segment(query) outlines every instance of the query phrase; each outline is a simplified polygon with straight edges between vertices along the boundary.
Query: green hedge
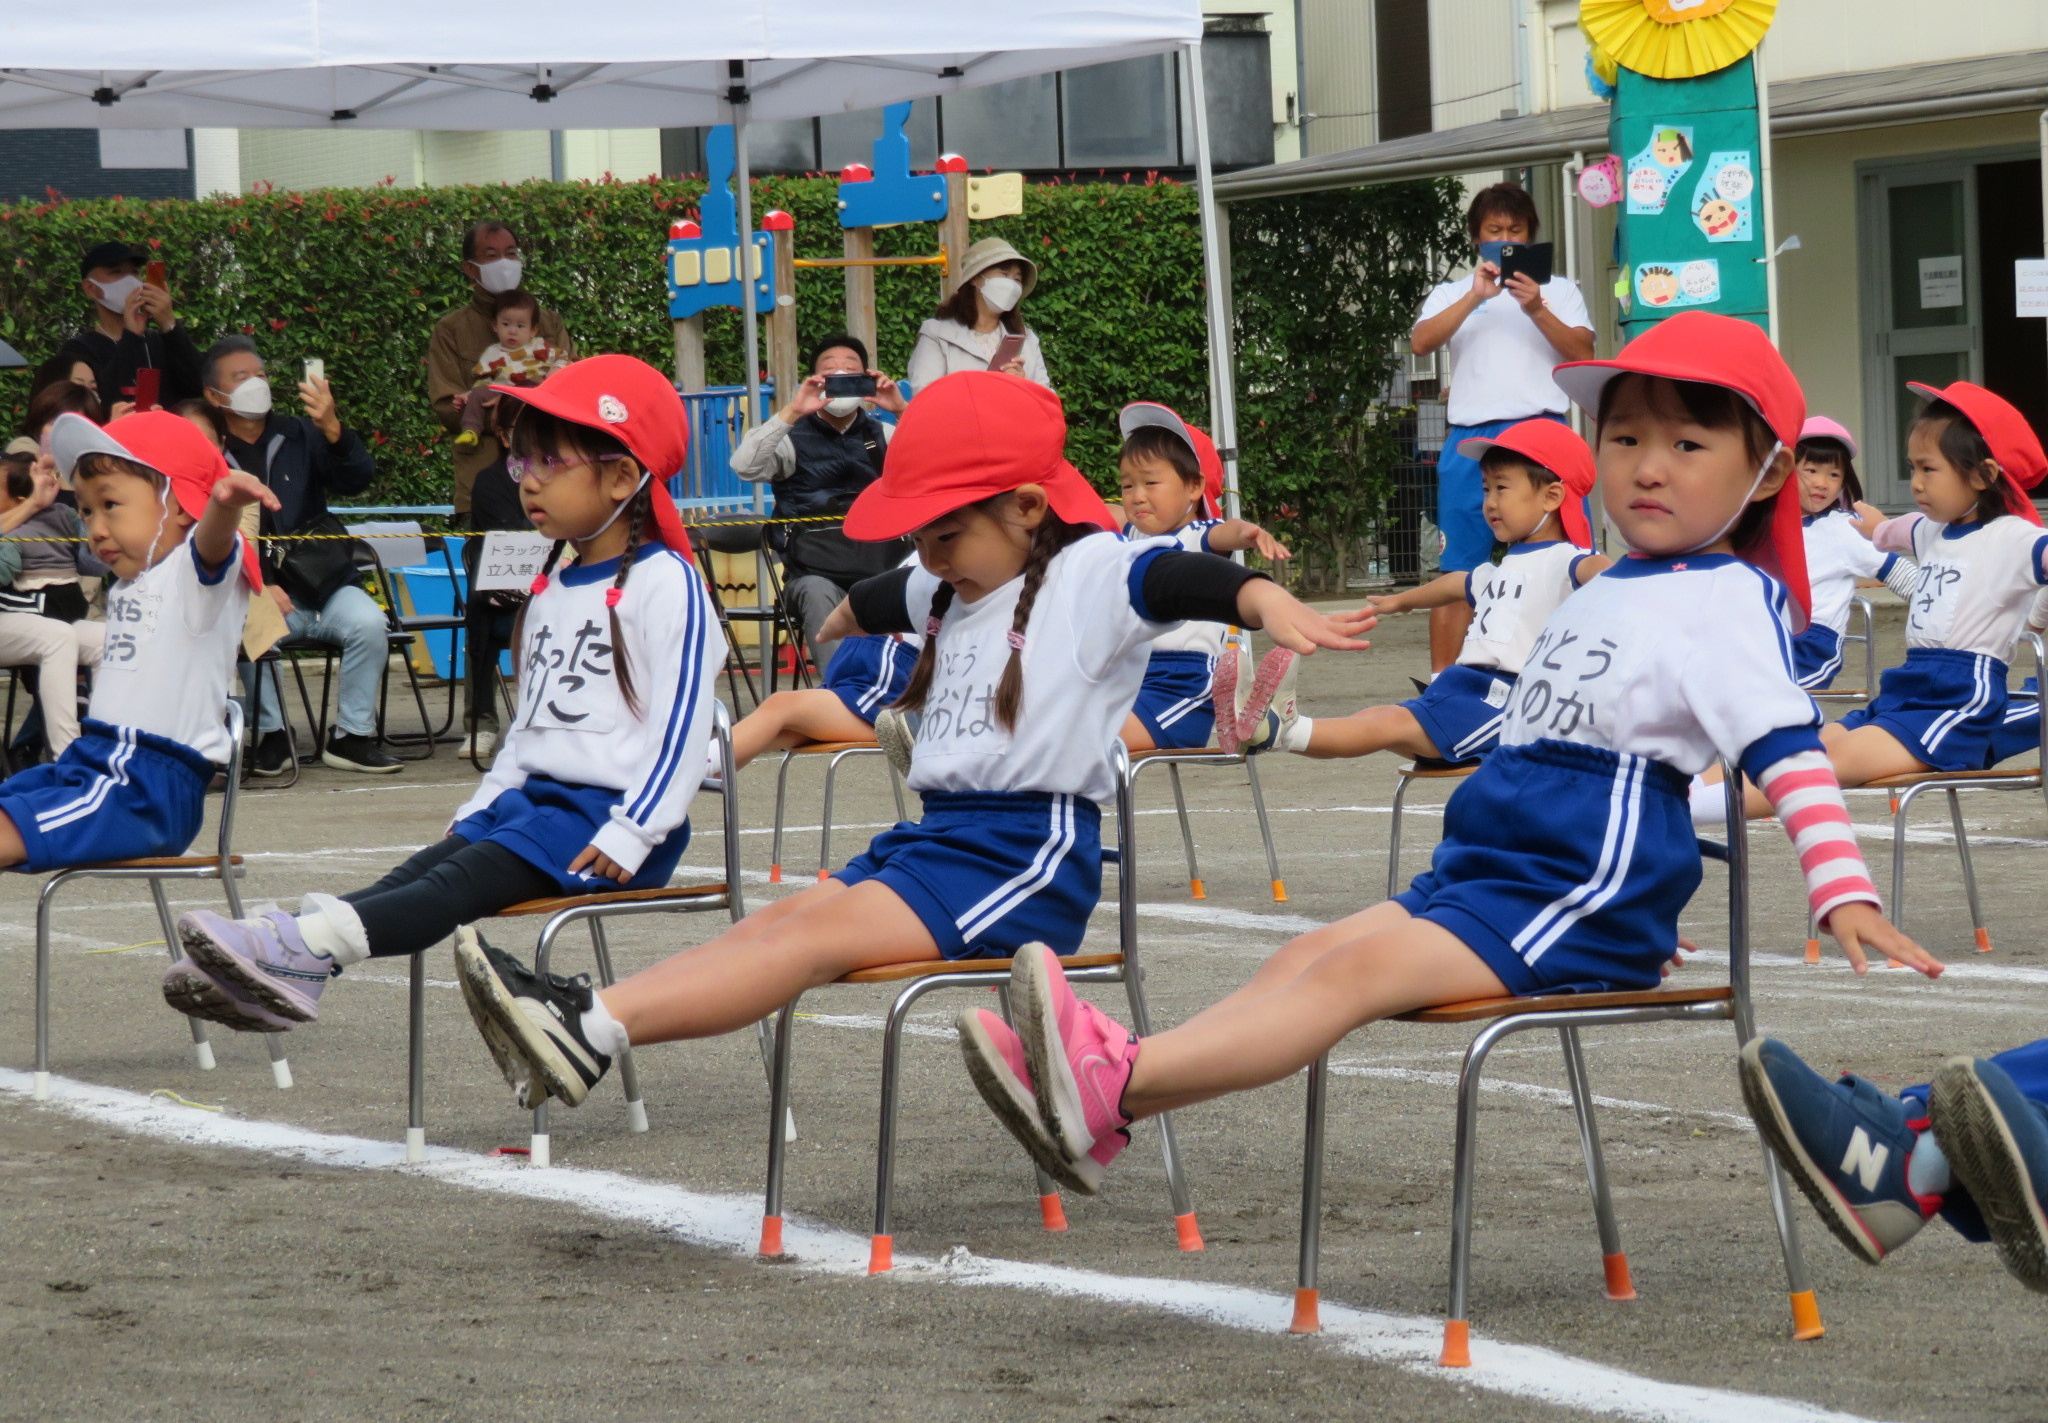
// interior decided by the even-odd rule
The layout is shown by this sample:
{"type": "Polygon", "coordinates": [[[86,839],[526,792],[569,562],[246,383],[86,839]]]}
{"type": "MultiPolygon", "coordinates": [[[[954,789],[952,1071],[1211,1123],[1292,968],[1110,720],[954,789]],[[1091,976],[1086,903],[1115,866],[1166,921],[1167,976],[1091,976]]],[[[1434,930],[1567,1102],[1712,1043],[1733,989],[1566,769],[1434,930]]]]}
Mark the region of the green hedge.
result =
{"type": "MultiPolygon", "coordinates": [[[[425,406],[424,354],[433,321],[468,297],[457,266],[460,233],[479,216],[501,216],[521,234],[530,288],[562,314],[581,351],[625,350],[667,369],[673,352],[662,281],[666,224],[693,210],[702,182],[664,181],[268,193],[193,202],[105,200],[0,206],[0,333],[36,362],[88,316],[77,286],[77,255],[110,236],[148,245],[166,260],[179,310],[201,344],[229,330],[253,334],[274,364],[290,370],[302,356],[324,357],[347,419],[370,435],[382,472],[378,498],[438,502],[449,490],[447,438],[425,406]]],[[[1245,491],[1251,508],[1295,525],[1330,517],[1338,484],[1375,508],[1387,452],[1357,431],[1387,372],[1393,335],[1405,329],[1434,271],[1428,253],[1455,248],[1455,187],[1426,183],[1239,205],[1232,211],[1242,349],[1245,491]]],[[[1073,460],[1106,487],[1114,483],[1114,411],[1131,398],[1161,399],[1199,420],[1208,415],[1198,222],[1192,189],[1172,183],[1031,185],[1022,216],[976,225],[976,236],[999,232],[1040,263],[1044,279],[1026,307],[1070,416],[1073,460]]],[[[900,268],[877,273],[881,365],[899,373],[938,293],[933,268],[900,268]]],[[[754,211],[783,207],[795,216],[799,255],[838,254],[834,179],[760,178],[754,211]]],[[[837,271],[805,270],[798,279],[800,333],[808,340],[843,325],[843,288],[837,271]]],[[[740,380],[738,313],[724,310],[707,318],[711,379],[740,380]]],[[[926,224],[877,233],[884,255],[933,251],[936,230],[926,224]]],[[[19,422],[28,381],[17,373],[0,394],[19,422]]]]}

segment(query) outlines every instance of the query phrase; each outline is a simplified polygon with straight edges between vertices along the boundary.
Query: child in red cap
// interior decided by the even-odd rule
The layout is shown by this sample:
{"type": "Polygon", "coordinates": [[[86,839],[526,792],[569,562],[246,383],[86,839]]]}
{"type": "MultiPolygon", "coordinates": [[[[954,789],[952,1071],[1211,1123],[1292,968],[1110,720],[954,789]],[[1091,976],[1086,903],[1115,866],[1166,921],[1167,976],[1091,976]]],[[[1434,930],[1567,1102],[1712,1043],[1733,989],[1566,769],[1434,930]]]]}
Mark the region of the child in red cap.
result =
{"type": "MultiPolygon", "coordinates": [[[[557,540],[512,637],[519,674],[516,710],[491,769],[441,838],[372,885],[342,896],[307,893],[296,916],[277,910],[241,922],[203,911],[181,916],[178,932],[192,962],[174,967],[163,988],[173,1006],[245,1031],[282,1031],[317,1019],[320,994],[333,973],[364,958],[413,954],[511,904],[539,898],[666,885],[689,839],[688,810],[701,780],[714,712],[713,683],[727,651],[708,589],[691,561],[687,538],[665,486],[684,461],[688,431],[683,408],[666,376],[630,357],[606,354],[568,365],[538,386],[501,389],[523,405],[511,430],[508,464],[533,527],[557,540]]],[[[465,928],[457,947],[472,958],[491,952],[465,928]]]]}
{"type": "MultiPolygon", "coordinates": [[[[1126,406],[1119,415],[1122,535],[1126,540],[1171,537],[1185,550],[1222,554],[1253,550],[1272,562],[1292,557],[1289,551],[1261,527],[1245,519],[1221,519],[1215,500],[1222,483],[1222,463],[1209,436],[1160,403],[1138,402],[1126,406]]],[[[1192,620],[1154,640],[1139,695],[1120,735],[1131,751],[1207,747],[1213,732],[1233,739],[1240,709],[1219,719],[1212,690],[1219,672],[1235,687],[1253,688],[1256,679],[1240,671],[1250,663],[1245,639],[1220,622],[1192,620]]],[[[1292,659],[1293,651],[1276,648],[1268,657],[1292,659]]],[[[1264,700],[1250,715],[1264,713],[1264,700]]]]}
{"type": "Polygon", "coordinates": [[[1811,599],[1811,621],[1793,643],[1795,678],[1803,689],[1818,692],[1830,686],[1842,663],[1842,642],[1859,579],[1880,579],[1909,601],[1918,585],[1918,568],[1910,559],[1874,548],[1869,534],[1884,519],[1881,511],[1865,503],[1855,464],[1857,445],[1847,429],[1829,417],[1813,416],[1804,421],[1794,452],[1800,494],[1811,599]]]}
{"type": "Polygon", "coordinates": [[[1496,435],[1462,441],[1460,453],[1480,465],[1485,520],[1504,553],[1470,572],[1452,572],[1408,592],[1371,598],[1375,612],[1384,615],[1466,601],[1475,610],[1457,660],[1437,675],[1420,696],[1398,705],[1367,708],[1348,717],[1314,720],[1294,714],[1290,698],[1280,698],[1266,745],[1315,758],[1356,757],[1387,750],[1428,761],[1456,763],[1474,760],[1496,746],[1515,682],[1541,629],[1566,597],[1611,564],[1593,552],[1585,505],[1596,479],[1592,452],[1569,425],[1536,418],[1513,425],[1496,435]]]}
{"type": "Polygon", "coordinates": [[[1100,894],[1099,808],[1115,794],[1111,746],[1137,695],[1151,641],[1184,616],[1240,622],[1298,649],[1351,648],[1370,615],[1328,619],[1309,610],[1265,577],[1159,538],[1131,544],[1114,537],[1105,505],[1063,455],[1065,425],[1056,395],[1012,374],[962,371],[924,387],[901,419],[880,479],[861,493],[845,520],[849,537],[880,542],[910,535],[922,562],[859,583],[819,635],[921,631],[925,640],[904,701],[924,715],[908,783],[924,797],[923,821],[894,826],[828,879],[754,913],[715,940],[680,953],[595,995],[555,977],[539,982],[501,957],[465,960],[465,984],[486,968],[500,976],[468,991],[488,1035],[516,1044],[538,1084],[573,1106],[622,1048],[748,1029],[804,991],[865,967],[912,961],[1011,955],[1033,939],[1076,953],[1100,894]]]}
{"type": "Polygon", "coordinates": [[[1786,616],[1801,587],[1797,493],[1784,489],[1804,403],[1788,369],[1755,325],[1704,314],[1673,317],[1636,340],[1617,360],[1560,366],[1559,385],[1599,417],[1598,467],[1607,515],[1635,552],[1562,602],[1536,639],[1508,707],[1499,745],[1451,798],[1433,865],[1405,894],[1287,944],[1242,989],[1179,1027],[1141,1039],[1072,993],[1043,947],[1018,955],[1009,984],[1015,1034],[990,1013],[964,1013],[959,1025],[970,1072],[994,1112],[1053,1177],[1076,1190],[1095,1191],[1133,1120],[1281,1080],[1313,1062],[1359,1026],[1404,1012],[1458,1001],[1559,991],[1653,989],[1678,941],[1678,918],[1702,876],[1686,798],[1686,779],[1718,756],[1740,761],[1782,806],[1809,866],[1809,900],[1860,969],[1870,947],[1934,974],[1940,966],[1882,919],[1814,728],[1813,703],[1791,683],[1786,616]],[[1786,568],[1791,588],[1763,570],[1764,562],[1786,568]]]}
{"type": "MultiPolygon", "coordinates": [[[[241,510],[254,503],[277,508],[276,498],[249,474],[230,471],[219,452],[184,419],[161,411],[125,416],[103,429],[75,413],[57,416],[48,438],[60,473],[74,483],[91,552],[112,570],[103,653],[83,730],[54,763],[29,768],[0,782],[0,865],[37,872],[95,862],[182,854],[200,828],[206,788],[233,751],[226,707],[250,589],[261,585],[254,554],[238,531],[241,510]]],[[[70,696],[72,689],[45,687],[48,696],[70,696]]]]}

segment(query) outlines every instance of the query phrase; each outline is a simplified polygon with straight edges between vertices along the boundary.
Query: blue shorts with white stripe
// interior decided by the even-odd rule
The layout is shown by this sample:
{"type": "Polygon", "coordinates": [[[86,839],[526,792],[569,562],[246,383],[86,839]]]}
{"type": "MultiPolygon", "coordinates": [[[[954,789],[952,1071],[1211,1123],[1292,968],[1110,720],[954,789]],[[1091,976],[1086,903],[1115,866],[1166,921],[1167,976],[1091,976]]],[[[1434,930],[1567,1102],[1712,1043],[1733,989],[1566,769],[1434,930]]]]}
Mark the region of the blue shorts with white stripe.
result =
{"type": "Polygon", "coordinates": [[[1402,703],[1429,737],[1442,759],[1455,762],[1469,760],[1492,751],[1496,747],[1516,678],[1494,670],[1453,664],[1441,670],[1421,696],[1402,703]]]}
{"type": "Polygon", "coordinates": [[[922,821],[893,826],[832,877],[850,886],[874,879],[894,890],[921,920],[946,958],[1008,957],[1027,944],[1042,941],[1062,956],[1077,953],[1101,891],[1100,809],[1094,802],[1072,794],[1036,793],[924,792],[922,821]]]}
{"type": "Polygon", "coordinates": [[[1214,729],[1213,679],[1214,659],[1202,651],[1170,650],[1151,652],[1132,712],[1152,737],[1154,746],[1163,749],[1197,749],[1208,746],[1214,729]]]}
{"type": "Polygon", "coordinates": [[[110,860],[183,855],[202,826],[206,789],[217,768],[192,748],[155,734],[87,719],[79,735],[54,763],[29,767],[0,782],[0,809],[13,823],[28,853],[21,870],[38,873],[110,860]]]}
{"type": "Polygon", "coordinates": [[[1414,915],[1450,931],[1483,959],[1512,994],[1654,989],[1677,946],[1678,918],[1702,879],[1701,861],[1687,800],[1687,778],[1661,762],[1580,744],[1546,740],[1495,749],[1454,793],[1445,810],[1444,833],[1429,869],[1395,900],[1414,915]]]}
{"type": "Polygon", "coordinates": [[[1977,770],[1985,766],[2007,706],[2007,664],[1985,654],[1938,648],[1908,648],[1906,662],[1883,672],[1877,699],[1846,714],[1839,723],[1848,730],[1867,724],[1882,727],[1923,763],[1939,771],[1977,770]]]}
{"type": "Polygon", "coordinates": [[[687,820],[650,851],[632,878],[623,884],[588,872],[571,872],[568,868],[611,819],[611,811],[623,802],[624,791],[570,783],[533,772],[520,785],[502,790],[487,806],[452,826],[450,833],[473,843],[488,841],[501,845],[555,879],[564,895],[666,887],[690,840],[691,826],[687,820]]]}
{"type": "Polygon", "coordinates": [[[891,636],[848,637],[839,644],[824,673],[824,687],[837,695],[852,713],[872,725],[880,711],[900,700],[918,657],[918,649],[891,636]]]}
{"type": "Polygon", "coordinates": [[[1840,635],[1833,629],[1817,622],[1793,639],[1794,677],[1796,684],[1804,690],[1813,691],[1827,690],[1842,666],[1842,645],[1840,635]]]}

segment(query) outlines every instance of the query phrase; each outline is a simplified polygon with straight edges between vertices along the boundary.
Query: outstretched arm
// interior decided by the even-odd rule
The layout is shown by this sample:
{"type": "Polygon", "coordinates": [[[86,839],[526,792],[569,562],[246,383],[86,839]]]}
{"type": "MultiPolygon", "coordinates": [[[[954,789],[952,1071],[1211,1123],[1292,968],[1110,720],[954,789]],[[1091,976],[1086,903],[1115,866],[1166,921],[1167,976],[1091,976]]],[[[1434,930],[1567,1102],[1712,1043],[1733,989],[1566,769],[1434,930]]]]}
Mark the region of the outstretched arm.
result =
{"type": "Polygon", "coordinates": [[[1465,571],[1454,571],[1442,575],[1426,584],[1400,593],[1371,596],[1366,600],[1375,614],[1396,614],[1448,605],[1466,598],[1470,574],[1465,571]]]}
{"type": "Polygon", "coordinates": [[[1291,551],[1260,526],[1242,518],[1227,520],[1210,528],[1206,534],[1207,547],[1212,553],[1225,554],[1241,551],[1252,551],[1271,561],[1291,559],[1291,551]]]}
{"type": "Polygon", "coordinates": [[[280,508],[278,497],[250,473],[232,471],[213,486],[205,509],[192,535],[196,553],[205,569],[218,569],[233,555],[238,535],[242,508],[258,503],[274,512],[280,508]]]}
{"type": "Polygon", "coordinates": [[[1262,579],[1244,584],[1238,595],[1238,621],[1242,626],[1264,630],[1276,645],[1307,655],[1321,647],[1339,650],[1365,650],[1371,644],[1357,636],[1375,626],[1378,616],[1370,608],[1324,615],[1308,607],[1272,581],[1262,579]]]}

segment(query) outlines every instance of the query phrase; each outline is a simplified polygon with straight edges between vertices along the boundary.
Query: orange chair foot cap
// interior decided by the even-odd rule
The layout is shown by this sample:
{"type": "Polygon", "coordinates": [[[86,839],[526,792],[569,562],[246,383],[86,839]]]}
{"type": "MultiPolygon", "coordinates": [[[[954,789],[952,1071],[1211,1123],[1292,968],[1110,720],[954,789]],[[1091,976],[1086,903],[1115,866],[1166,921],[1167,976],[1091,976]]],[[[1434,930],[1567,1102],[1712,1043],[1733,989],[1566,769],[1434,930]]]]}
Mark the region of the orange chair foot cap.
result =
{"type": "Polygon", "coordinates": [[[1975,931],[1975,945],[1978,952],[1983,953],[1991,953],[1993,949],[1987,929],[1979,927],[1975,931]]]}
{"type": "Polygon", "coordinates": [[[1630,1270],[1625,1252],[1618,1252],[1603,1256],[1606,1295],[1611,1300],[1624,1301],[1637,1299],[1637,1293],[1633,1286],[1630,1270]]]}
{"type": "Polygon", "coordinates": [[[1302,1288],[1295,1291],[1293,1318],[1289,1326],[1290,1332],[1298,1334],[1309,1334],[1320,1332],[1319,1311],[1319,1290],[1312,1288],[1302,1288]]]}
{"type": "Polygon", "coordinates": [[[817,881],[821,883],[829,878],[829,871],[825,868],[821,867],[817,873],[817,881]]]}
{"type": "Polygon", "coordinates": [[[1794,1325],[1793,1334],[1794,1340],[1805,1341],[1821,1338],[1825,1332],[1815,1294],[1810,1290],[1790,1294],[1790,1301],[1794,1325]]]}
{"type": "Polygon", "coordinates": [[[1288,896],[1283,880],[1273,880],[1272,885],[1272,898],[1275,903],[1288,903],[1288,896]]]}
{"type": "Polygon", "coordinates": [[[1439,1361],[1442,1367],[1471,1367],[1469,1344],[1469,1323],[1463,1320],[1446,1321],[1443,1348],[1439,1361]]]}
{"type": "Polygon", "coordinates": [[[1064,1213],[1062,1200],[1058,1193],[1054,1192],[1040,1196],[1041,1215],[1044,1228],[1050,1232],[1065,1232],[1068,1228],[1068,1223],[1064,1213]]]}
{"type": "Polygon", "coordinates": [[[1194,1211],[1174,1217],[1179,1247],[1183,1252],[1197,1252],[1205,1249],[1205,1244],[1200,1231],[1194,1211]]]}
{"type": "Polygon", "coordinates": [[[775,1257],[784,1253],[782,1228],[783,1224],[782,1218],[778,1216],[763,1216],[759,1253],[762,1257],[775,1257]]]}
{"type": "Polygon", "coordinates": [[[771,865],[769,876],[769,883],[782,883],[782,868],[779,864],[771,865]]]}
{"type": "Polygon", "coordinates": [[[1809,965],[1816,965],[1822,962],[1820,941],[1815,938],[1810,938],[1805,942],[1804,962],[1809,965]]]}
{"type": "Polygon", "coordinates": [[[871,1238],[871,1256],[868,1271],[870,1275],[888,1272],[893,1268],[893,1237],[888,1235],[876,1235],[871,1238]]]}
{"type": "Polygon", "coordinates": [[[1190,883],[1191,897],[1196,900],[1206,900],[1206,893],[1204,882],[1199,879],[1192,879],[1190,883]]]}

